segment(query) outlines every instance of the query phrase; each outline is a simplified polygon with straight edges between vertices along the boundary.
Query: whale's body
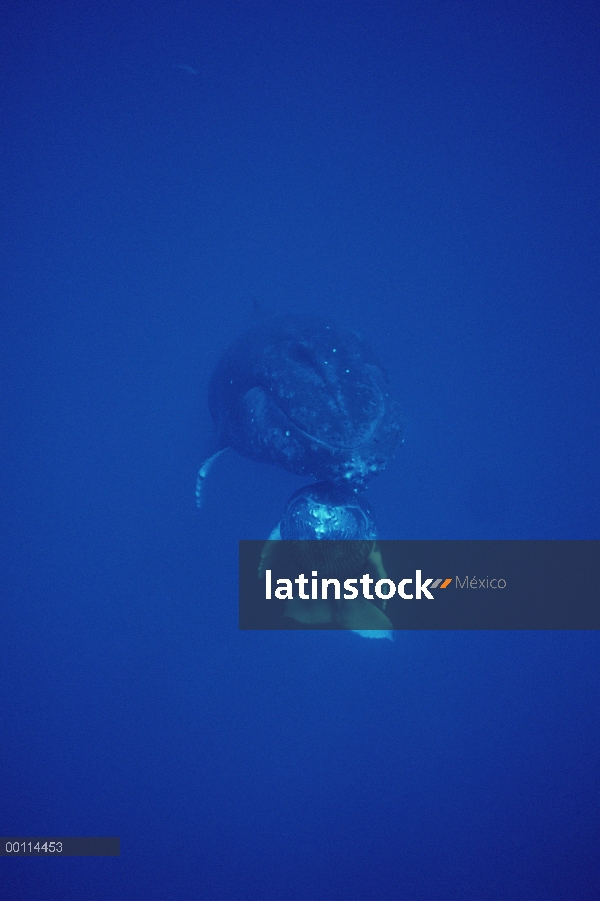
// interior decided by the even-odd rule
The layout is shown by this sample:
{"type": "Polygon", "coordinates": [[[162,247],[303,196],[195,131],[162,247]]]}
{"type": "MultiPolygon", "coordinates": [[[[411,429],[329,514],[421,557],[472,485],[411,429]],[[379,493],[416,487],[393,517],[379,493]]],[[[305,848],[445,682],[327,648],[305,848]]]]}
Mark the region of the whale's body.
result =
{"type": "Polygon", "coordinates": [[[318,479],[362,487],[370,477],[384,468],[394,452],[402,432],[402,421],[396,402],[390,394],[387,375],[363,341],[352,331],[316,318],[284,317],[256,324],[232,345],[217,364],[209,385],[209,408],[216,427],[218,448],[230,447],[249,458],[279,466],[288,471],[318,479]]]}

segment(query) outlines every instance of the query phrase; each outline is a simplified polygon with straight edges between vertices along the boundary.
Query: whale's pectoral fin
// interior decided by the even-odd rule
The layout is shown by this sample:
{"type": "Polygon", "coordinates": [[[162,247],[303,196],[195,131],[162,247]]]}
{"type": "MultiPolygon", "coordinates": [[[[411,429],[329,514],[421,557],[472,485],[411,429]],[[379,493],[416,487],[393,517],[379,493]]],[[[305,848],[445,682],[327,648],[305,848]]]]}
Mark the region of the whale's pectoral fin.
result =
{"type": "Polygon", "coordinates": [[[331,605],[326,601],[316,601],[294,598],[287,601],[284,612],[284,616],[291,618],[303,624],[311,625],[315,624],[332,623],[332,617],[331,605]]]}
{"type": "Polygon", "coordinates": [[[351,630],[356,634],[360,635],[361,637],[375,639],[387,639],[391,641],[394,640],[392,631],[382,630],[351,630]]]}
{"type": "Polygon", "coordinates": [[[363,599],[356,599],[354,600],[344,601],[338,614],[337,619],[342,627],[353,631],[390,630],[394,627],[388,618],[380,609],[373,604],[363,599]]]}
{"type": "Polygon", "coordinates": [[[196,482],[195,497],[196,495],[196,504],[198,508],[202,508],[204,497],[205,481],[214,463],[224,452],[228,448],[222,448],[204,461],[199,470],[196,482]]]}
{"type": "Polygon", "coordinates": [[[262,550],[258,571],[258,578],[264,578],[265,576],[266,569],[271,565],[272,559],[278,547],[278,543],[281,539],[279,524],[273,529],[270,535],[262,550]]]}

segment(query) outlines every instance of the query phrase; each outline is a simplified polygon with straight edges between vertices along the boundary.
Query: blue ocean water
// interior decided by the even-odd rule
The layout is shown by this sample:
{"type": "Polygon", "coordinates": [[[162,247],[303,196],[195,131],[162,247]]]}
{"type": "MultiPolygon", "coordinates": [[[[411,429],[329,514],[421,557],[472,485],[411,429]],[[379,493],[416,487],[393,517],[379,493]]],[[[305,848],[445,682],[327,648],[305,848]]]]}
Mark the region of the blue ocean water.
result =
{"type": "Polygon", "coordinates": [[[598,177],[600,21],[593,2],[336,2],[41,2],[32,6],[9,0],[2,8],[2,447],[0,835],[120,835],[120,859],[0,860],[1,901],[254,899],[352,901],[356,899],[579,899],[599,898],[599,639],[595,633],[397,633],[394,643],[343,633],[240,633],[237,629],[237,541],[267,537],[300,478],[227,453],[215,464],[202,513],[195,511],[193,483],[212,436],[205,387],[221,352],[249,324],[254,303],[273,313],[319,313],[359,331],[384,361],[407,422],[405,445],[367,491],[384,538],[600,538],[598,474],[598,177]]]}

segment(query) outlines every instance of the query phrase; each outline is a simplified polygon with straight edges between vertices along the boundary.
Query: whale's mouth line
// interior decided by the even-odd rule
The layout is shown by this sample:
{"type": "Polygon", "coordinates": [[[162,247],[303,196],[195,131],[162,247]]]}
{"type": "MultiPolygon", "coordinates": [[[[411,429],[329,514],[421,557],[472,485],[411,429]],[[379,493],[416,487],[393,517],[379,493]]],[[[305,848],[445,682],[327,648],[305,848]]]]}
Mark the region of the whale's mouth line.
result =
{"type": "Polygon", "coordinates": [[[333,451],[356,450],[365,446],[372,438],[376,430],[384,415],[383,403],[380,400],[378,414],[368,434],[356,444],[332,444],[324,440],[310,434],[298,424],[279,407],[281,413],[289,424],[310,442],[333,451]]]}

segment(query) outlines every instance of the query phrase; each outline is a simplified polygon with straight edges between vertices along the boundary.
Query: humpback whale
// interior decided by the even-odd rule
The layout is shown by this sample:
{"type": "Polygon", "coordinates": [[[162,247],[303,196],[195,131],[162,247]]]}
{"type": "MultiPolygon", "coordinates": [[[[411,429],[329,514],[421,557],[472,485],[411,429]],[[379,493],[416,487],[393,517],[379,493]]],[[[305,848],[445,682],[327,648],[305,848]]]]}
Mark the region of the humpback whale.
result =
{"type": "Polygon", "coordinates": [[[315,317],[287,316],[260,322],[253,326],[226,350],[216,367],[209,384],[208,401],[216,432],[216,451],[203,464],[198,475],[196,495],[200,506],[204,481],[215,459],[228,447],[253,460],[272,464],[294,473],[349,486],[356,490],[362,489],[370,477],[385,468],[402,436],[403,425],[398,406],[390,391],[387,374],[363,340],[351,330],[315,317]]]}

